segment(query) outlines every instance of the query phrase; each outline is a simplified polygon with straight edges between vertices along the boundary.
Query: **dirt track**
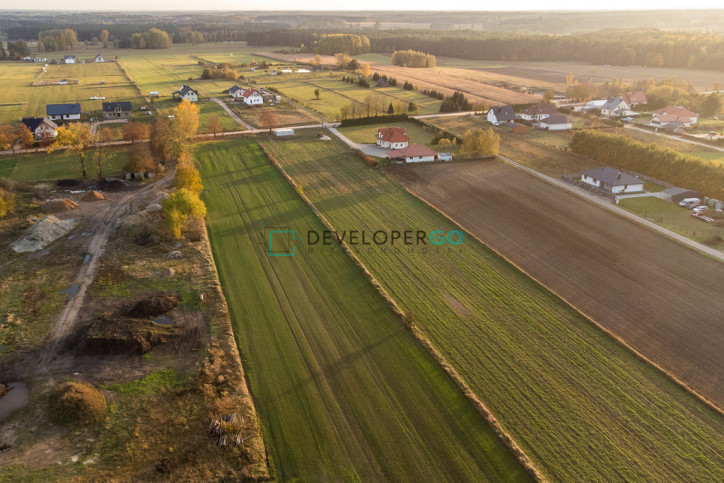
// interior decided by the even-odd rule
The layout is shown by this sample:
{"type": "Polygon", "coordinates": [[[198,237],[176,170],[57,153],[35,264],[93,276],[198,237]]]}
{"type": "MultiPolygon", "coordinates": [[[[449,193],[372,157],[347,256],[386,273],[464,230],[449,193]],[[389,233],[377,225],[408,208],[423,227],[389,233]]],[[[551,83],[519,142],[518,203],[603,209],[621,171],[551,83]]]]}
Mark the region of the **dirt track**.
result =
{"type": "Polygon", "coordinates": [[[498,161],[487,161],[402,168],[393,172],[409,189],[442,210],[468,230],[599,323],[722,408],[724,404],[724,300],[721,291],[724,286],[724,265],[649,230],[498,161]]]}

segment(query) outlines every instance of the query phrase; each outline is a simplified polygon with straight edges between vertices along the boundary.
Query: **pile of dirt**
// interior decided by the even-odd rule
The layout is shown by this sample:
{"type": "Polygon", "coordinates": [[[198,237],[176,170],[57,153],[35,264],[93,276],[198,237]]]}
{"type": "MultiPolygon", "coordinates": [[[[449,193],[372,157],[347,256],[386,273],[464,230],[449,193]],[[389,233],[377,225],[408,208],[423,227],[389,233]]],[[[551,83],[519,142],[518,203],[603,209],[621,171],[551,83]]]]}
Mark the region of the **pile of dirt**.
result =
{"type": "Polygon", "coordinates": [[[147,233],[139,236],[134,239],[134,243],[140,246],[144,246],[145,247],[159,244],[161,242],[161,238],[159,235],[152,233],[147,233]]]}
{"type": "Polygon", "coordinates": [[[111,191],[121,190],[127,186],[127,183],[123,180],[119,178],[105,178],[99,183],[99,187],[104,190],[111,191]]]}
{"type": "Polygon", "coordinates": [[[68,382],[59,385],[51,392],[48,409],[50,418],[55,421],[73,423],[77,422],[84,423],[91,423],[96,422],[103,418],[106,408],[106,402],[105,398],[95,387],[88,383],[72,382],[68,382]]]}
{"type": "Polygon", "coordinates": [[[57,185],[61,187],[73,187],[80,186],[83,182],[83,180],[70,178],[71,179],[62,179],[57,182],[57,185]]]}
{"type": "Polygon", "coordinates": [[[155,317],[166,313],[175,308],[180,303],[180,297],[176,295],[163,295],[159,296],[151,296],[136,303],[126,314],[127,315],[133,317],[155,317]]]}
{"type": "Polygon", "coordinates": [[[102,194],[94,190],[87,193],[87,194],[82,197],[82,201],[88,202],[92,202],[106,200],[107,198],[102,194]]]}
{"type": "Polygon", "coordinates": [[[69,199],[54,199],[46,202],[42,207],[43,211],[54,213],[67,212],[77,208],[78,204],[73,201],[69,199]]]}
{"type": "Polygon", "coordinates": [[[80,353],[89,354],[121,354],[142,355],[148,352],[155,346],[166,342],[175,335],[176,329],[171,326],[160,326],[149,321],[122,317],[113,318],[105,315],[88,327],[79,346],[80,353]]]}
{"type": "Polygon", "coordinates": [[[54,241],[70,232],[76,226],[77,221],[72,219],[66,220],[61,220],[53,215],[49,215],[32,225],[18,240],[13,243],[12,248],[16,253],[33,252],[44,249],[48,245],[54,241]]]}

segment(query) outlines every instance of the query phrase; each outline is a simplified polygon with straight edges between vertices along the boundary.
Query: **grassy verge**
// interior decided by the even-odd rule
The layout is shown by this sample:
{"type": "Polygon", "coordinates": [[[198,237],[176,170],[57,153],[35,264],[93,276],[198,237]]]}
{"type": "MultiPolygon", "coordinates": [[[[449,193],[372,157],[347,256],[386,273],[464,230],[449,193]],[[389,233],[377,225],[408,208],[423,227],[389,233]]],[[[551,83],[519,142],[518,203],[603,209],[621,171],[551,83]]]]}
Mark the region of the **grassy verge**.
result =
{"type": "MultiPolygon", "coordinates": [[[[0,158],[0,176],[5,176],[14,181],[49,181],[66,178],[80,178],[82,174],[80,163],[77,156],[71,155],[64,151],[59,151],[49,155],[44,152],[20,155],[10,158],[0,158]]],[[[125,148],[114,148],[109,151],[110,157],[103,167],[103,176],[116,176],[121,174],[127,159],[125,148]]],[[[92,151],[85,160],[87,174],[92,177],[96,174],[92,161],[92,151]]]]}
{"type": "Polygon", "coordinates": [[[527,475],[442,369],[417,342],[349,258],[340,251],[311,250],[302,244],[293,257],[270,257],[267,244],[269,227],[294,230],[298,238],[310,230],[323,231],[322,225],[252,140],[206,144],[199,150],[201,172],[205,182],[210,239],[251,386],[262,421],[270,456],[279,480],[396,480],[477,481],[526,479],[527,475]]]}
{"type": "MultiPolygon", "coordinates": [[[[402,246],[386,250],[376,247],[351,247],[403,309],[413,311],[421,329],[548,478],[555,480],[678,479],[710,480],[721,477],[724,422],[721,416],[589,323],[584,317],[480,243],[468,240],[460,246],[428,247],[427,251],[402,246]]],[[[338,231],[349,230],[453,230],[458,228],[378,171],[365,167],[343,144],[309,139],[264,143],[338,231]]]]}

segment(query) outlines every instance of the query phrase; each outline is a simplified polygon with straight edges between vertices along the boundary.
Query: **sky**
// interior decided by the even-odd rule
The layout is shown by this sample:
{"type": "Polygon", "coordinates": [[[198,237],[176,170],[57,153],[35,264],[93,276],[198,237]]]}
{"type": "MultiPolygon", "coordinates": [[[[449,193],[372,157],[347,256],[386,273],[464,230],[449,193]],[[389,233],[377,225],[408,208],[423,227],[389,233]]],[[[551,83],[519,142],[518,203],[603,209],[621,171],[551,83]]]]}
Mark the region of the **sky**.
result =
{"type": "Polygon", "coordinates": [[[16,0],[0,0],[0,9],[66,10],[125,11],[172,10],[176,11],[199,10],[267,11],[274,10],[284,11],[321,10],[333,11],[348,10],[359,10],[362,5],[365,11],[396,10],[422,11],[426,10],[465,11],[588,10],[617,10],[720,9],[724,8],[724,2],[720,0],[691,0],[684,2],[680,0],[608,0],[604,2],[590,2],[578,0],[517,0],[513,1],[449,0],[442,2],[435,0],[366,0],[362,3],[336,0],[266,0],[254,2],[238,0],[126,0],[122,2],[105,0],[91,2],[87,0],[36,0],[30,4],[21,6],[16,0]]]}

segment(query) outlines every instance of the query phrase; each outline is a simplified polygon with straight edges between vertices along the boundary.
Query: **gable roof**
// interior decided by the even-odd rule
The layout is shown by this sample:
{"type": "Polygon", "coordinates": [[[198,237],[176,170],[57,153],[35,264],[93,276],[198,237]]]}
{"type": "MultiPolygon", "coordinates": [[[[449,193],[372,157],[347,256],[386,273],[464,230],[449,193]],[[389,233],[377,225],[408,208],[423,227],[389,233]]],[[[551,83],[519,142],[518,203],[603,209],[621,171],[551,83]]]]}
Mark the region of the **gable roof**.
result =
{"type": "Polygon", "coordinates": [[[569,119],[564,115],[559,113],[550,116],[547,118],[541,121],[541,123],[548,124],[548,125],[555,124],[567,124],[571,123],[570,119],[569,119]]]}
{"type": "Polygon", "coordinates": [[[692,122],[693,118],[698,117],[698,114],[689,110],[682,106],[668,106],[653,112],[653,116],[658,118],[659,121],[664,122],[675,122],[688,123],[692,122]]]}
{"type": "Polygon", "coordinates": [[[389,142],[409,142],[410,140],[408,136],[406,136],[406,128],[400,127],[387,127],[378,129],[378,134],[381,140],[389,142]]]}
{"type": "Polygon", "coordinates": [[[235,85],[228,89],[228,93],[231,94],[232,94],[242,89],[237,85],[235,85]]]}
{"type": "Polygon", "coordinates": [[[243,97],[247,98],[251,96],[255,93],[261,96],[261,93],[256,89],[252,87],[251,87],[247,89],[246,89],[243,94],[243,97]]]}
{"type": "Polygon", "coordinates": [[[492,111],[497,121],[510,121],[515,120],[515,115],[514,111],[512,107],[508,105],[501,106],[495,106],[490,108],[489,112],[492,111]]]}
{"type": "Polygon", "coordinates": [[[624,93],[623,98],[629,105],[634,104],[647,104],[647,99],[645,93],[642,91],[636,91],[632,92],[628,92],[624,93]]]}
{"type": "Polygon", "coordinates": [[[50,116],[55,115],[81,114],[81,108],[79,103],[74,103],[72,104],[46,104],[46,114],[50,116]]]}
{"type": "Polygon", "coordinates": [[[74,55],[64,55],[64,59],[74,59],[77,57],[74,55]]]}
{"type": "Polygon", "coordinates": [[[607,101],[601,106],[601,110],[615,110],[622,102],[626,102],[620,97],[611,97],[607,99],[607,101]]]}
{"type": "Polygon", "coordinates": [[[103,102],[102,105],[103,111],[106,112],[114,111],[118,107],[123,111],[132,111],[132,106],[131,102],[125,101],[120,102],[103,102]]]}
{"type": "Polygon", "coordinates": [[[25,117],[20,121],[26,125],[31,132],[34,132],[40,125],[44,123],[48,124],[51,128],[56,129],[58,128],[57,124],[51,120],[47,118],[35,117],[25,117]]]}
{"type": "Polygon", "coordinates": [[[527,108],[523,111],[523,114],[531,116],[539,115],[544,114],[551,115],[559,113],[556,107],[552,104],[545,102],[540,102],[540,103],[532,105],[527,108]]]}
{"type": "Polygon", "coordinates": [[[581,172],[584,175],[603,182],[609,185],[616,186],[639,184],[644,182],[640,179],[610,167],[603,167],[581,172]]]}
{"type": "Polygon", "coordinates": [[[436,152],[426,146],[418,144],[414,144],[405,148],[389,151],[386,154],[387,157],[394,158],[418,157],[429,156],[435,156],[438,154],[436,152]]]}
{"type": "Polygon", "coordinates": [[[179,95],[180,97],[184,97],[187,93],[192,92],[196,94],[198,97],[198,92],[187,85],[183,84],[181,88],[173,93],[173,95],[179,95]]]}

